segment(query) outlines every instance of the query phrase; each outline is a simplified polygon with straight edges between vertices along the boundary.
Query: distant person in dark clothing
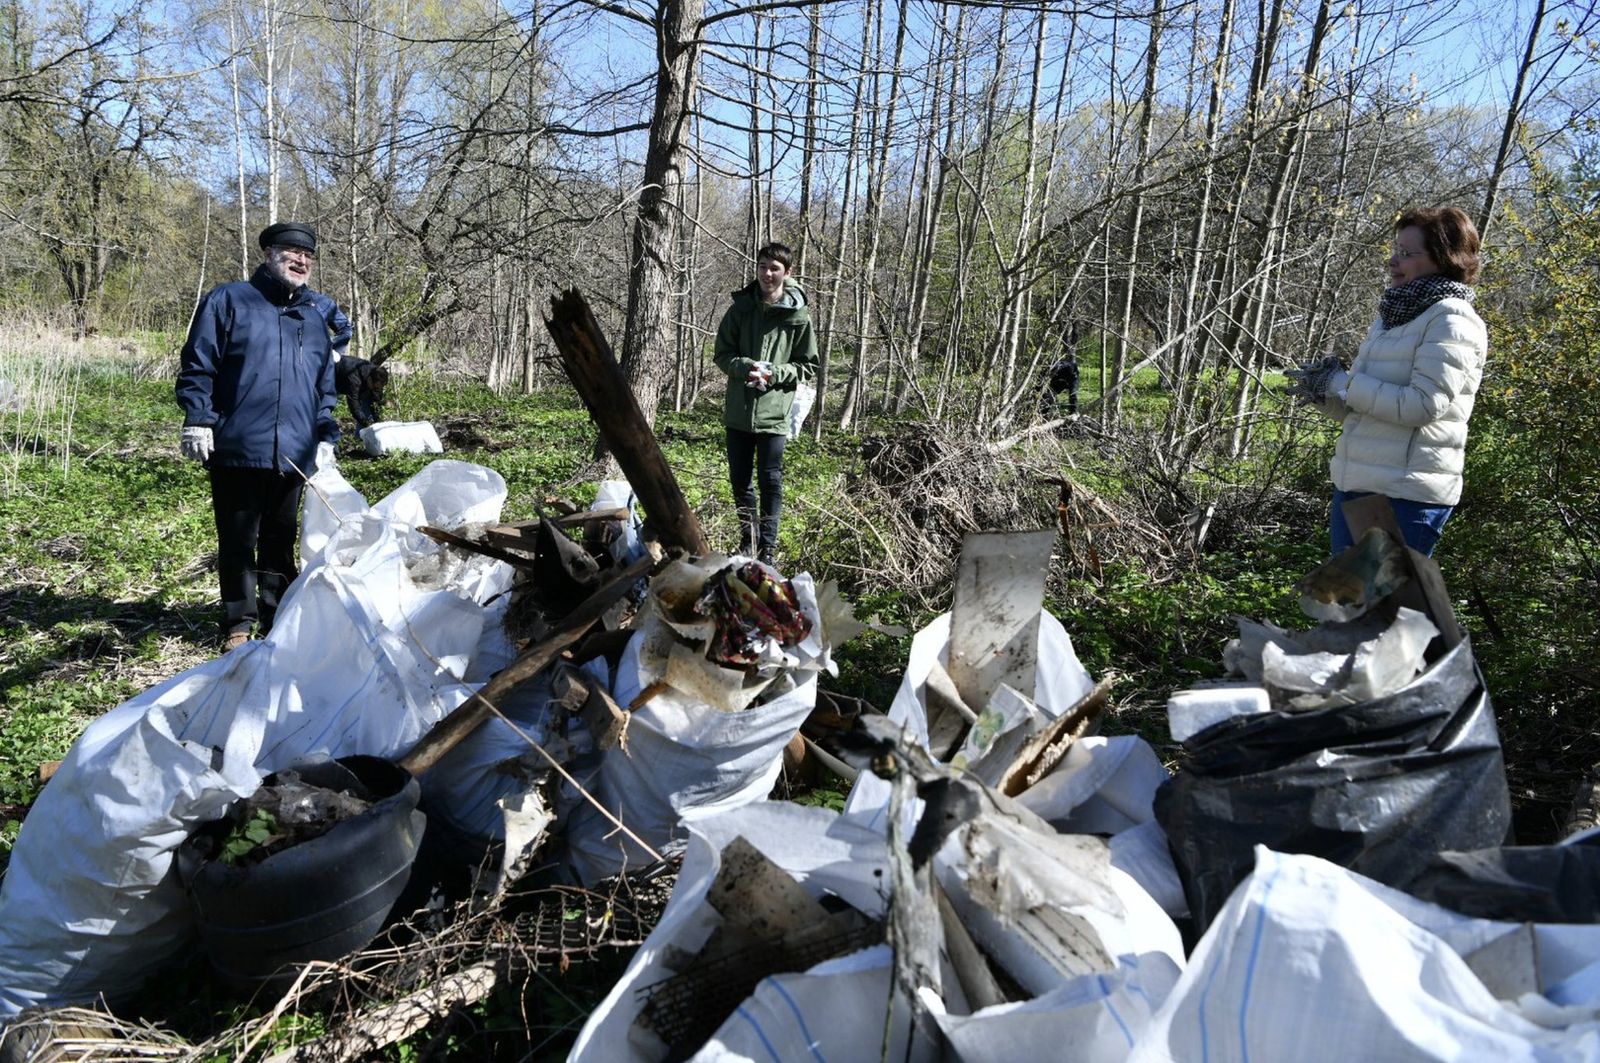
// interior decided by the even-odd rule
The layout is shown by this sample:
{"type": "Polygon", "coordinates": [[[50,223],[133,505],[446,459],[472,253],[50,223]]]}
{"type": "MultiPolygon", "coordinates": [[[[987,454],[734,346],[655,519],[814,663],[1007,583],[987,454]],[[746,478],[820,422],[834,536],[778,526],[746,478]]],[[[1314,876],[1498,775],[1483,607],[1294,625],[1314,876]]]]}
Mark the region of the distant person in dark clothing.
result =
{"type": "Polygon", "coordinates": [[[1078,411],[1079,367],[1074,353],[1070,350],[1052,365],[1047,381],[1045,393],[1041,397],[1041,413],[1048,416],[1057,412],[1061,393],[1067,393],[1068,415],[1076,415],[1078,411]]]}
{"type": "Polygon", "coordinates": [[[231,650],[249,640],[257,624],[262,635],[270,630],[282,595],[297,575],[296,542],[302,485],[315,468],[332,462],[339,431],[335,417],[334,357],[327,318],[308,293],[316,258],[316,235],[309,225],[291,222],[269,225],[257,238],[265,259],[249,280],[220,285],[202,297],[182,351],[175,395],[185,417],[180,439],[183,455],[203,463],[208,470],[218,539],[217,565],[223,610],[224,649],[231,650]]]}
{"type": "Polygon", "coordinates": [[[358,428],[366,427],[380,420],[382,402],[389,375],[387,369],[346,353],[353,334],[352,322],[330,295],[307,289],[307,297],[327,321],[335,363],[336,391],[345,397],[350,413],[358,428]]]}

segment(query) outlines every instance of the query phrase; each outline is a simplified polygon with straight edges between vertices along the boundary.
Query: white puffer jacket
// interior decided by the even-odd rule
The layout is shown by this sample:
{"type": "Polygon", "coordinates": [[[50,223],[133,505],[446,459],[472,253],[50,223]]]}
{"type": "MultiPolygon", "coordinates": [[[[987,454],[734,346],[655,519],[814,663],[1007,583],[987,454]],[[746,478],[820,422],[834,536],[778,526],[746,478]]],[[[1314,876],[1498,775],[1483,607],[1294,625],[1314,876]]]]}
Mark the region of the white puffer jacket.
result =
{"type": "Polygon", "coordinates": [[[1353,365],[1344,399],[1330,397],[1322,411],[1344,422],[1330,467],[1334,487],[1347,491],[1368,491],[1435,505],[1455,505],[1460,499],[1467,427],[1480,383],[1487,350],[1486,327],[1469,302],[1451,298],[1434,304],[1413,320],[1388,331],[1375,319],[1353,365]]]}

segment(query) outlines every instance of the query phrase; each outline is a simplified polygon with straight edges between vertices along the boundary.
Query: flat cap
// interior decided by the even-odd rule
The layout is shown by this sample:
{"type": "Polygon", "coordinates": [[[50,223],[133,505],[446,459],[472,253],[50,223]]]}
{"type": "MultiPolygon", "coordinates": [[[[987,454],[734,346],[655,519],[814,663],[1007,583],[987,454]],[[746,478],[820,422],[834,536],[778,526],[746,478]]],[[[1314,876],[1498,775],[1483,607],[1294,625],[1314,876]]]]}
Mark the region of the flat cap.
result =
{"type": "Polygon", "coordinates": [[[258,238],[258,244],[263,250],[272,246],[285,246],[302,248],[309,251],[316,251],[316,233],[309,225],[296,222],[280,222],[269,226],[262,230],[258,238]]]}

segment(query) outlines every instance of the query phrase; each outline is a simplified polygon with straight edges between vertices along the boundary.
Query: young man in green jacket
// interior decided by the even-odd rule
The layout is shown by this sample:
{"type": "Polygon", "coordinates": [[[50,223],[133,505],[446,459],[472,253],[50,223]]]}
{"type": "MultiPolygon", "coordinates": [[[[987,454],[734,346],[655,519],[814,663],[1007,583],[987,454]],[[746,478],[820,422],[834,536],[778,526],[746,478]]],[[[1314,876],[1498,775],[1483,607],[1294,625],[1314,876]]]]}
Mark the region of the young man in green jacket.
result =
{"type": "Polygon", "coordinates": [[[733,294],[733,302],[719,325],[713,353],[716,364],[729,378],[724,411],[731,487],[740,526],[739,552],[770,564],[774,563],[782,501],[782,457],[788,434],[788,416],[798,384],[813,380],[817,361],[815,335],[803,292],[791,277],[792,251],[782,243],[770,243],[758,250],[756,279],[733,294]],[[759,527],[752,472],[758,472],[760,500],[759,527]]]}

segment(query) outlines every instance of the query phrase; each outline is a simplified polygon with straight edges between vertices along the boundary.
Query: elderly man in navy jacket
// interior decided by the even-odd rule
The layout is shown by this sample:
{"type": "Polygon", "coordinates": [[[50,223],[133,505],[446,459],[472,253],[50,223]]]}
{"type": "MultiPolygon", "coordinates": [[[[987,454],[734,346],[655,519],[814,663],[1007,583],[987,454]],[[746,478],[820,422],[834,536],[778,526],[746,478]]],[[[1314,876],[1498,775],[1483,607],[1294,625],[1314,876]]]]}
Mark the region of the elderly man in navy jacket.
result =
{"type": "Polygon", "coordinates": [[[257,238],[266,258],[249,280],[220,285],[203,296],[182,351],[175,396],[184,414],[181,442],[184,455],[206,464],[218,537],[218,572],[224,612],[224,648],[230,650],[247,641],[258,624],[262,635],[270,630],[282,594],[298,573],[295,552],[302,485],[316,467],[333,460],[333,445],[340,435],[335,418],[334,360],[327,323],[309,284],[316,263],[316,235],[310,226],[291,222],[269,225],[257,238]]]}

